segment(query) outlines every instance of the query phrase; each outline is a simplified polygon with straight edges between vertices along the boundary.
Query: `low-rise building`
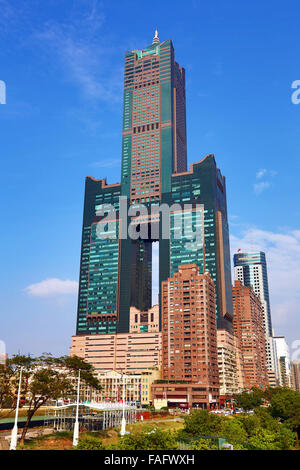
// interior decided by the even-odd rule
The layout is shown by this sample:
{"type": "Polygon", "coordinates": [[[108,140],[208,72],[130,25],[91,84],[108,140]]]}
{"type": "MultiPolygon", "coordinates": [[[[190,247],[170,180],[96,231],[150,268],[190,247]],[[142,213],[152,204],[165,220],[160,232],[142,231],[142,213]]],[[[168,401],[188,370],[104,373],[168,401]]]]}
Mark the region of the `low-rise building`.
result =
{"type": "Polygon", "coordinates": [[[161,363],[161,332],[144,332],[142,333],[127,333],[109,334],[85,336],[73,336],[70,351],[70,355],[76,355],[83,358],[95,368],[96,373],[100,373],[113,370],[120,373],[133,374],[140,374],[150,367],[160,367],[161,363]]]}
{"type": "Polygon", "coordinates": [[[142,373],[141,376],[141,403],[142,405],[146,405],[153,404],[152,389],[152,385],[155,381],[160,379],[161,377],[161,373],[159,369],[157,368],[150,368],[142,373]]]}
{"type": "Polygon", "coordinates": [[[170,408],[178,408],[176,407],[185,408],[213,409],[219,406],[219,396],[212,393],[207,393],[207,387],[200,384],[185,383],[173,381],[161,381],[153,385],[152,386],[152,392],[153,404],[156,409],[167,406],[170,408]]]}
{"type": "Polygon", "coordinates": [[[107,370],[109,371],[104,371],[97,374],[97,377],[102,387],[100,394],[101,398],[101,401],[110,401],[115,402],[123,400],[123,388],[125,384],[125,401],[136,402],[141,402],[141,374],[134,374],[130,375],[121,373],[113,370],[107,370]]]}
{"type": "Polygon", "coordinates": [[[87,401],[102,401],[117,402],[123,400],[123,388],[125,383],[125,401],[134,402],[144,405],[148,405],[152,403],[151,385],[156,380],[160,379],[160,372],[158,368],[153,367],[153,368],[148,369],[139,374],[125,374],[112,370],[103,371],[96,374],[101,386],[101,390],[97,392],[89,387],[82,385],[80,393],[82,398],[87,401]]]}

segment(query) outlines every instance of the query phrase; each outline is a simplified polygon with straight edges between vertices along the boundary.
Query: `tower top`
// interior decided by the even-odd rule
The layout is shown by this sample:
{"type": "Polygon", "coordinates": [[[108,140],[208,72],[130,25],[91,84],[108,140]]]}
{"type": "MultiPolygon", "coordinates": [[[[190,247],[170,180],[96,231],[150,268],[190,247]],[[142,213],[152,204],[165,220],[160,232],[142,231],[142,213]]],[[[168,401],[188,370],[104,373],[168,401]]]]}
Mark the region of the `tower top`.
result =
{"type": "Polygon", "coordinates": [[[155,30],[155,34],[153,39],[152,44],[159,44],[159,40],[157,27],[155,30]]]}

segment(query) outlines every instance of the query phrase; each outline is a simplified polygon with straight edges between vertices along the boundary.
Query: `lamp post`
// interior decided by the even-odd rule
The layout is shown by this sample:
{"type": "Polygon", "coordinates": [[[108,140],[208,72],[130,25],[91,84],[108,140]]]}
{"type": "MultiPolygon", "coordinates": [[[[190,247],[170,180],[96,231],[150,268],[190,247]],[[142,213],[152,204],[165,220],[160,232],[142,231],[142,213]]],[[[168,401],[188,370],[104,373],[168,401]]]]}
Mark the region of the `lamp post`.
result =
{"type": "Polygon", "coordinates": [[[79,433],[79,423],[78,419],[79,411],[79,401],[80,383],[80,371],[79,369],[78,376],[77,397],[76,410],[76,415],[74,427],[73,438],[73,447],[75,447],[78,445],[79,433]]]}
{"type": "Polygon", "coordinates": [[[15,421],[11,436],[10,449],[11,450],[16,450],[17,445],[18,425],[18,419],[19,405],[20,399],[21,383],[23,367],[21,367],[20,372],[19,383],[18,388],[17,401],[15,417],[15,421]]]}
{"type": "Polygon", "coordinates": [[[122,417],[121,428],[120,435],[123,436],[126,434],[127,434],[126,429],[125,409],[125,378],[123,373],[122,372],[123,384],[123,404],[122,417]]]}

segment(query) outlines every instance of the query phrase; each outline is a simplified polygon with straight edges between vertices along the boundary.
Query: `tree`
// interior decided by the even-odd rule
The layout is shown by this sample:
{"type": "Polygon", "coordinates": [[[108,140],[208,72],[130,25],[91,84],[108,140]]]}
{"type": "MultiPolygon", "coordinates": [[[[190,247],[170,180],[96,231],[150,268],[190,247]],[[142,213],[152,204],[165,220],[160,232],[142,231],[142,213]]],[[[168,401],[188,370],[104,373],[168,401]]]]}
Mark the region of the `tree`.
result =
{"type": "Polygon", "coordinates": [[[178,444],[175,437],[174,433],[164,431],[158,428],[154,428],[151,430],[146,431],[132,433],[121,438],[120,443],[113,447],[116,449],[123,450],[174,450],[178,449],[178,444]]]}
{"type": "MultiPolygon", "coordinates": [[[[32,358],[25,356],[18,355],[20,356],[15,356],[14,360],[10,359],[7,360],[5,365],[0,365],[0,406],[2,410],[4,408],[9,409],[7,415],[9,415],[11,411],[15,409],[17,404],[17,396],[20,373],[21,366],[23,369],[21,388],[21,399],[26,395],[28,380],[28,373],[34,361],[32,358]]],[[[22,407],[22,402],[18,404],[22,407]]]]}
{"type": "Polygon", "coordinates": [[[233,439],[244,441],[247,441],[248,437],[247,433],[244,427],[240,421],[236,419],[231,419],[225,418],[222,423],[222,428],[221,432],[222,436],[227,438],[228,439],[232,438],[233,439]]]}
{"type": "Polygon", "coordinates": [[[258,428],[260,429],[257,429],[254,436],[250,437],[249,442],[252,445],[258,449],[263,450],[279,450],[280,448],[279,442],[278,442],[277,438],[277,434],[269,430],[262,428],[258,428]]]}
{"type": "MultiPolygon", "coordinates": [[[[13,394],[13,385],[12,381],[13,373],[11,369],[5,365],[0,364],[0,409],[9,409],[7,416],[13,409],[14,405],[13,394]]],[[[6,416],[1,415],[1,419],[6,416]]]]}
{"type": "Polygon", "coordinates": [[[191,414],[184,417],[184,429],[181,431],[179,431],[179,436],[184,438],[189,437],[212,436],[216,436],[220,435],[222,428],[222,418],[219,416],[210,413],[206,410],[198,410],[191,413],[191,414]]]}
{"type": "Polygon", "coordinates": [[[82,380],[92,387],[100,391],[102,388],[97,378],[93,375],[94,371],[94,367],[89,363],[88,363],[83,359],[77,356],[64,356],[57,359],[61,366],[66,368],[69,372],[74,374],[76,378],[80,370],[80,375],[82,380]]]}
{"type": "Polygon", "coordinates": [[[296,434],[286,425],[279,422],[279,420],[273,417],[270,412],[270,408],[257,408],[254,415],[236,417],[230,422],[238,422],[244,429],[246,433],[246,438],[237,437],[233,435],[230,437],[242,440],[251,444],[258,449],[269,450],[287,450],[291,449],[295,446],[296,438],[296,434]]]}
{"type": "Polygon", "coordinates": [[[275,389],[270,395],[270,412],[273,417],[281,419],[280,421],[288,425],[293,431],[297,433],[298,440],[300,437],[300,393],[296,391],[290,389],[284,388],[279,389],[275,389]]]}
{"type": "Polygon", "coordinates": [[[50,399],[55,400],[69,396],[74,396],[76,392],[76,380],[79,369],[81,372],[81,377],[83,381],[92,386],[99,389],[101,388],[98,381],[93,375],[93,367],[85,362],[82,358],[76,357],[71,358],[67,357],[54,358],[49,354],[45,354],[36,358],[17,355],[8,360],[8,366],[11,370],[14,376],[15,381],[18,379],[21,367],[23,367],[22,382],[22,393],[26,398],[28,405],[26,422],[21,434],[21,444],[23,444],[32,418],[39,408],[47,403],[50,399]]]}
{"type": "Polygon", "coordinates": [[[234,396],[234,399],[238,407],[240,407],[247,411],[252,410],[256,408],[261,406],[263,403],[264,396],[264,392],[263,390],[256,387],[254,387],[249,391],[245,391],[241,393],[234,396]]]}
{"type": "Polygon", "coordinates": [[[296,444],[297,438],[297,434],[290,429],[289,427],[284,424],[283,423],[280,427],[278,434],[278,441],[280,444],[280,449],[283,450],[289,450],[294,448],[296,444]]]}
{"type": "Polygon", "coordinates": [[[234,419],[241,423],[244,428],[246,432],[248,437],[254,435],[256,431],[261,425],[259,417],[255,414],[253,415],[235,417],[234,419]]]}
{"type": "Polygon", "coordinates": [[[192,441],[188,448],[188,450],[218,450],[218,447],[215,440],[210,439],[200,439],[196,441],[192,441]]]}

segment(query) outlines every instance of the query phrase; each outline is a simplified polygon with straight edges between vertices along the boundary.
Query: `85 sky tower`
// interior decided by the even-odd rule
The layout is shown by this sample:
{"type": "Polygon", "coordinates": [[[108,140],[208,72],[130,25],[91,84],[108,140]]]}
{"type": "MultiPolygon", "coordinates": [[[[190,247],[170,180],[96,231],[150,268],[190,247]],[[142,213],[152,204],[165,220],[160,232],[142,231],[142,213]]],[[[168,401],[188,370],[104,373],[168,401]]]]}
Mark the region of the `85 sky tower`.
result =
{"type": "MultiPolygon", "coordinates": [[[[217,326],[231,331],[232,309],[231,276],[225,178],[217,167],[213,155],[208,155],[187,170],[185,71],[175,60],[174,50],[171,40],[160,42],[156,31],[151,45],[141,50],[126,51],[125,57],[121,183],[107,184],[105,179],[86,178],[81,255],[77,323],[76,335],[85,335],[129,332],[130,306],[146,311],[152,306],[152,243],[159,241],[159,283],[165,281],[177,271],[180,264],[197,264],[202,273],[209,272],[215,284],[217,326]],[[194,229],[203,234],[195,249],[189,249],[184,241],[175,236],[174,226],[178,213],[172,209],[169,215],[170,237],[162,237],[162,218],[160,213],[156,221],[158,228],[156,236],[149,230],[149,236],[143,238],[118,237],[119,233],[124,232],[124,220],[121,216],[120,197],[127,200],[127,223],[133,221],[134,217],[128,214],[128,208],[141,203],[149,208],[163,204],[168,206],[189,204],[187,215],[194,229]],[[100,238],[97,234],[97,226],[102,219],[99,210],[105,204],[112,204],[115,209],[116,238],[100,238]],[[202,211],[201,219],[197,218],[199,207],[202,211]]],[[[152,220],[150,216],[142,222],[148,226],[152,220]]]]}

